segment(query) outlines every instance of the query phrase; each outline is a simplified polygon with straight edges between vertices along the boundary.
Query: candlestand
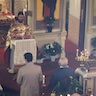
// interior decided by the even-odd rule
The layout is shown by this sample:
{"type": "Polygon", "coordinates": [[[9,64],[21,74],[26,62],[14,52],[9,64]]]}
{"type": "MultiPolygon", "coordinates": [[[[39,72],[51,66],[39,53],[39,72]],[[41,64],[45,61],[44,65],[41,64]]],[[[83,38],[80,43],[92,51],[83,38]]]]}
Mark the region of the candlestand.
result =
{"type": "Polygon", "coordinates": [[[89,59],[89,57],[88,53],[86,49],[83,51],[79,52],[78,48],[76,51],[76,55],[75,59],[80,62],[80,67],[84,67],[84,62],[89,59]]]}

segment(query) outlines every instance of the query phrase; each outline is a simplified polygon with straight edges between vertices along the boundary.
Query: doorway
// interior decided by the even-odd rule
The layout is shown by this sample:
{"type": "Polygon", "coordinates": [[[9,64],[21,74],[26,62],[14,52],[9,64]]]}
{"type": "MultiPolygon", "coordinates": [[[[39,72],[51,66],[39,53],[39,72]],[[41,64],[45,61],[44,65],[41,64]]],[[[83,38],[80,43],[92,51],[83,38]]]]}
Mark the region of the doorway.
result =
{"type": "Polygon", "coordinates": [[[81,5],[80,18],[80,23],[79,36],[79,43],[78,48],[79,46],[80,50],[84,50],[84,44],[85,32],[85,28],[86,14],[86,0],[81,0],[81,5]]]}

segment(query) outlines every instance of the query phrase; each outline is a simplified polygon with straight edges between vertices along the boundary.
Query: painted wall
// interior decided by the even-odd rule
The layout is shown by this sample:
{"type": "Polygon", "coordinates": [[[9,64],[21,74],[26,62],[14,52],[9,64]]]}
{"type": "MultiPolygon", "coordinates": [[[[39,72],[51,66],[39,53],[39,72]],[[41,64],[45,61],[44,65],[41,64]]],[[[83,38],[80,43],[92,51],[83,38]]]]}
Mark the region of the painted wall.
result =
{"type": "Polygon", "coordinates": [[[93,4],[94,8],[93,6],[94,10],[93,16],[96,16],[96,0],[94,0],[94,6],[93,4]]]}
{"type": "Polygon", "coordinates": [[[70,13],[71,15],[79,19],[80,17],[80,9],[81,3],[80,5],[81,0],[70,0],[70,9],[69,7],[70,13]]]}
{"type": "MultiPolygon", "coordinates": [[[[19,11],[21,11],[25,8],[26,2],[26,0],[14,0],[14,14],[17,15],[19,11]]],[[[0,5],[1,12],[3,12],[7,9],[10,13],[12,11],[11,8],[12,8],[11,3],[12,3],[11,0],[0,0],[0,3],[1,7],[0,5]]]]}
{"type": "Polygon", "coordinates": [[[7,1],[3,0],[0,0],[0,5],[1,5],[0,9],[2,9],[0,11],[3,12],[7,9],[8,9],[9,5],[9,2],[6,0],[7,1]]]}
{"type": "Polygon", "coordinates": [[[80,16],[80,12],[81,0],[70,0],[69,7],[69,21],[68,34],[68,39],[72,41],[74,44],[78,45],[79,37],[79,30],[80,16]],[[74,38],[73,39],[73,37],[74,37],[74,38]]]}

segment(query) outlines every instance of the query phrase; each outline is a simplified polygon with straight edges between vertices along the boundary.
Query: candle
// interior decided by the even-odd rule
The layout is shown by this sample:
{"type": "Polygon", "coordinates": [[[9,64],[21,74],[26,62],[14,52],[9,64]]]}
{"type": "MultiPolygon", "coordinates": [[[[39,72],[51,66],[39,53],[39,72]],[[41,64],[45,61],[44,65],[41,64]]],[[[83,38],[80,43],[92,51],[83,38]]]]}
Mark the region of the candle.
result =
{"type": "Polygon", "coordinates": [[[87,50],[85,48],[84,54],[85,52],[85,56],[87,56],[87,50]]]}
{"type": "Polygon", "coordinates": [[[56,94],[55,93],[51,93],[51,96],[56,96],[56,94]]]}
{"type": "Polygon", "coordinates": [[[82,58],[83,55],[82,52],[80,52],[82,58]]]}
{"type": "Polygon", "coordinates": [[[86,56],[88,60],[89,58],[89,52],[87,50],[87,55],[86,56]]]}
{"type": "Polygon", "coordinates": [[[45,84],[45,75],[43,75],[43,84],[45,84]]]}
{"type": "Polygon", "coordinates": [[[77,48],[76,53],[77,58],[78,56],[78,52],[79,50],[77,48]]]}
{"type": "Polygon", "coordinates": [[[69,94],[67,94],[67,96],[72,96],[69,94]]]}

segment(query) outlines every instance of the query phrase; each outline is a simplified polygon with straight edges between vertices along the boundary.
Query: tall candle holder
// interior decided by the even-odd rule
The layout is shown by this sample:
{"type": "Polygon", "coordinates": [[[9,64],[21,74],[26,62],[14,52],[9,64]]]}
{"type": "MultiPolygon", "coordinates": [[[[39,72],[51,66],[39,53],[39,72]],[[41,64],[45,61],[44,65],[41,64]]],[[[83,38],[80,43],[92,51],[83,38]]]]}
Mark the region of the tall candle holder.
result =
{"type": "Polygon", "coordinates": [[[46,84],[45,83],[46,77],[47,76],[43,75],[42,86],[42,96],[46,95],[45,94],[45,90],[46,84]]]}
{"type": "Polygon", "coordinates": [[[86,49],[82,51],[79,51],[79,49],[76,50],[76,57],[75,58],[78,62],[79,60],[81,64],[80,65],[80,66],[84,66],[84,62],[89,59],[89,53],[86,49]]]}
{"type": "Polygon", "coordinates": [[[45,77],[46,79],[45,75],[43,75],[43,79],[42,84],[44,86],[46,86],[45,81],[45,77]]]}

